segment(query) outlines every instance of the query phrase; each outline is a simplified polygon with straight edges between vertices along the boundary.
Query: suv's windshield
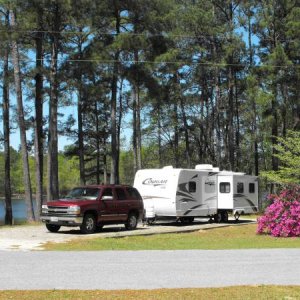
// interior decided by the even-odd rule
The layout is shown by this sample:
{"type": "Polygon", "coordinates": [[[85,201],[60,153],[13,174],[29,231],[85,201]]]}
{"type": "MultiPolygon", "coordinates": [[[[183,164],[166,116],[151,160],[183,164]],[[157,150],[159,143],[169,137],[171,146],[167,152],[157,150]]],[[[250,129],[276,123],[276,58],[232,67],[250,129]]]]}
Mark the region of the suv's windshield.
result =
{"type": "Polygon", "coordinates": [[[101,189],[95,188],[75,188],[69,192],[65,198],[68,199],[81,199],[92,200],[96,200],[99,194],[100,190],[101,189]]]}

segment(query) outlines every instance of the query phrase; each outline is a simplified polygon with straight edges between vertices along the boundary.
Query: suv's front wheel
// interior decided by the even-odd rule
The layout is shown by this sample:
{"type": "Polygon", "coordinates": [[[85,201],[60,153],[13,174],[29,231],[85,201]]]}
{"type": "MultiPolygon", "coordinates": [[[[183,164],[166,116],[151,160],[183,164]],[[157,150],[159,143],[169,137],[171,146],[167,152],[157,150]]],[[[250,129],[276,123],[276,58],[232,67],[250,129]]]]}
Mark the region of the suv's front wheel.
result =
{"type": "Polygon", "coordinates": [[[46,228],[51,232],[55,233],[58,232],[61,226],[53,224],[46,224],[46,228]]]}
{"type": "Polygon", "coordinates": [[[127,222],[125,224],[125,228],[128,230],[134,230],[137,226],[138,221],[137,216],[136,214],[132,213],[130,213],[128,217],[127,222]]]}
{"type": "Polygon", "coordinates": [[[96,219],[94,215],[92,214],[86,214],[83,219],[82,225],[80,227],[80,231],[85,234],[91,234],[95,232],[96,228],[96,219]]]}

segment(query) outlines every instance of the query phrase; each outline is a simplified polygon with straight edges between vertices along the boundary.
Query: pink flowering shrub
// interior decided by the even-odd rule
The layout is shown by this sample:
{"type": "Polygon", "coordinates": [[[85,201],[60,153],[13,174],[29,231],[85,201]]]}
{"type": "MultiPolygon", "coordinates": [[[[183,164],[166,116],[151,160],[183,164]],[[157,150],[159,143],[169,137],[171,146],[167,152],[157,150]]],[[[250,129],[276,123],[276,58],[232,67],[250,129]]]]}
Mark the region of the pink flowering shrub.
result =
{"type": "Polygon", "coordinates": [[[266,232],[275,237],[300,237],[300,186],[291,189],[287,189],[282,191],[279,195],[269,195],[268,198],[272,203],[265,211],[264,215],[258,219],[258,223],[257,232],[258,234],[266,232]]]}

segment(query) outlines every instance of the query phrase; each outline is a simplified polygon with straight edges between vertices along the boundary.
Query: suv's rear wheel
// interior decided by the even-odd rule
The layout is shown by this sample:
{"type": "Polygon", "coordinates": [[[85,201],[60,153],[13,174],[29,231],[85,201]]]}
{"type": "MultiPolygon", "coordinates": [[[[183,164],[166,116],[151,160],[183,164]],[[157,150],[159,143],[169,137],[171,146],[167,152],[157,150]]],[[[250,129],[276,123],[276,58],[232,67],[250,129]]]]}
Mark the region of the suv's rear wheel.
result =
{"type": "Polygon", "coordinates": [[[46,227],[49,231],[54,233],[59,231],[59,230],[61,226],[53,224],[46,224],[46,227]]]}
{"type": "Polygon", "coordinates": [[[137,216],[136,214],[132,213],[130,213],[128,217],[127,222],[125,224],[125,228],[128,230],[132,230],[136,228],[137,226],[138,221],[137,216]]]}
{"type": "Polygon", "coordinates": [[[86,214],[84,217],[82,224],[80,227],[80,231],[85,234],[91,234],[95,232],[96,228],[96,219],[94,215],[92,214],[86,214]]]}

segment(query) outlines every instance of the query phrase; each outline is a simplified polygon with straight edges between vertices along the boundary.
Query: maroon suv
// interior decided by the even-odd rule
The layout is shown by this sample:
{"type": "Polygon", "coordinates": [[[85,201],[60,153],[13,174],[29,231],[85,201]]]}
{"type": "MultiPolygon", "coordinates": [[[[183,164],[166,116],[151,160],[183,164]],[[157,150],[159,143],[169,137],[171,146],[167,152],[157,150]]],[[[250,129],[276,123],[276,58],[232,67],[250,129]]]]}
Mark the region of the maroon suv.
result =
{"type": "Polygon", "coordinates": [[[120,185],[99,185],[95,186],[75,187],[65,198],[54,201],[47,202],[47,205],[42,206],[41,220],[45,223],[48,230],[52,232],[57,232],[61,226],[79,226],[82,233],[88,234],[92,233],[101,228],[106,224],[124,224],[127,230],[131,230],[136,228],[138,221],[143,218],[144,209],[142,199],[138,191],[134,188],[130,186],[120,185]]]}

